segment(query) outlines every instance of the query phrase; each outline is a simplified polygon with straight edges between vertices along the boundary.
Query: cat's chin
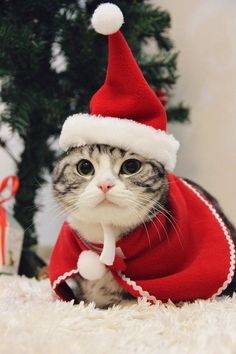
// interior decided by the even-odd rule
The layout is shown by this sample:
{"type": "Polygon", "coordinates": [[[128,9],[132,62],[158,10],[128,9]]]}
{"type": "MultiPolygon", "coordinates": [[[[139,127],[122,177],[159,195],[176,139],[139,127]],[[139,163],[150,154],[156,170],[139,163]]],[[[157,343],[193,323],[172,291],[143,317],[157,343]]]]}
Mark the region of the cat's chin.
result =
{"type": "MultiPolygon", "coordinates": [[[[67,220],[72,228],[81,236],[85,239],[90,242],[101,243],[103,243],[103,236],[104,238],[103,229],[101,223],[101,221],[97,221],[93,220],[93,222],[71,215],[67,216],[67,220]]],[[[123,237],[122,236],[127,234],[138,225],[128,225],[130,226],[124,225],[117,224],[119,225],[117,225],[111,222],[112,223],[109,223],[113,229],[114,234],[115,238],[116,241],[123,237]]]]}
{"type": "Polygon", "coordinates": [[[102,224],[113,225],[116,227],[120,227],[130,229],[140,224],[140,218],[137,218],[136,214],[131,212],[130,208],[119,207],[118,205],[113,205],[107,202],[101,204],[96,207],[82,210],[75,214],[75,213],[68,215],[68,220],[74,220],[78,226],[80,222],[90,224],[102,224]]]}

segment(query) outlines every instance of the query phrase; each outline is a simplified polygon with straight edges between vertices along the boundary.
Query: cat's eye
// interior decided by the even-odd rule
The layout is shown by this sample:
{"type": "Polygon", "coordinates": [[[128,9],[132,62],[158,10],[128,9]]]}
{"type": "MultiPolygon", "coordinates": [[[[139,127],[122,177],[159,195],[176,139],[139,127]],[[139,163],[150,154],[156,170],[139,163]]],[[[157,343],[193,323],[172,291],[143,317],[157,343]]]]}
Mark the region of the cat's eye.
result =
{"type": "Polygon", "coordinates": [[[95,171],[94,168],[93,164],[88,160],[84,159],[82,159],[77,165],[77,170],[80,175],[85,176],[93,175],[95,171]]]}
{"type": "Polygon", "coordinates": [[[137,173],[140,169],[142,165],[140,161],[136,159],[129,159],[125,161],[124,162],[121,167],[120,172],[121,174],[130,175],[137,173]]]}

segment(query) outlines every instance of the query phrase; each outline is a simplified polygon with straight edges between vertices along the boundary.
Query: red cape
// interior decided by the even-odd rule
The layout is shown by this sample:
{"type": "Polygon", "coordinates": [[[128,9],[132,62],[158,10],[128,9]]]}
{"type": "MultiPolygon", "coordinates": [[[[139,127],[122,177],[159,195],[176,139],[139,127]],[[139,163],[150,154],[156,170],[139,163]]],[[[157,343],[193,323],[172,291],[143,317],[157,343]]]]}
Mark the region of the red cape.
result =
{"type": "MultiPolygon", "coordinates": [[[[213,206],[204,196],[186,182],[169,173],[170,185],[167,208],[170,214],[161,214],[155,217],[152,222],[146,223],[146,228],[142,225],[137,228],[130,234],[118,241],[115,245],[124,253],[124,258],[117,256],[112,266],[107,266],[118,283],[128,292],[137,298],[144,297],[153,302],[160,300],[164,302],[171,300],[175,302],[190,300],[211,298],[220,294],[231,282],[235,271],[235,247],[230,232],[213,206]]],[[[77,262],[82,251],[91,249],[99,253],[103,245],[84,243],[76,232],[65,222],[60,233],[52,254],[50,264],[50,280],[53,288],[60,298],[67,301],[75,298],[65,280],[79,273],[77,262]]]]}

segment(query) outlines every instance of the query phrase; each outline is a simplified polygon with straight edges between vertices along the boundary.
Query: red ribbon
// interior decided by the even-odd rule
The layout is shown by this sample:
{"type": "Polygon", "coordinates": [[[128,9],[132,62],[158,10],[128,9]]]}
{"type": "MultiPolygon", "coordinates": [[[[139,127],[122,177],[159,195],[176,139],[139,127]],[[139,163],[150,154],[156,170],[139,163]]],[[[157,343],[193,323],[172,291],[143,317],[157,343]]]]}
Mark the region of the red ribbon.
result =
{"type": "Polygon", "coordinates": [[[10,193],[9,195],[1,200],[0,201],[0,243],[1,251],[2,265],[5,265],[6,260],[5,257],[5,253],[6,239],[5,241],[6,235],[6,231],[7,221],[6,212],[3,206],[2,205],[6,202],[13,196],[17,193],[19,186],[19,180],[17,176],[9,176],[5,178],[4,178],[0,185],[0,194],[11,185],[10,193]]]}

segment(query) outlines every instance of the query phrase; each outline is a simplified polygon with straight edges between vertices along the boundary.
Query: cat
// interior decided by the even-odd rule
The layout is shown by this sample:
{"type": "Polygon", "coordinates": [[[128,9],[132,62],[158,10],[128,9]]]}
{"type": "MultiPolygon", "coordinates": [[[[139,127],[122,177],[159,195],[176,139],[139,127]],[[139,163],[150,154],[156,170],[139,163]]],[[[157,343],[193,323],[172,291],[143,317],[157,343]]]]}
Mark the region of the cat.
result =
{"type": "MultiPolygon", "coordinates": [[[[71,148],[57,163],[52,174],[54,197],[67,213],[70,226],[87,242],[103,243],[103,231],[101,227],[101,222],[113,225],[116,242],[141,224],[149,223],[159,213],[170,213],[166,208],[169,187],[167,173],[162,164],[155,160],[144,158],[138,154],[108,145],[94,144],[71,148]]],[[[135,301],[134,297],[126,292],[114,279],[111,272],[107,270],[104,276],[98,280],[87,280],[77,275],[68,283],[71,287],[78,302],[82,301],[86,303],[95,302],[96,306],[103,309],[115,305],[135,301]]],[[[216,209],[229,229],[236,244],[236,230],[223,213],[218,203],[208,192],[192,181],[185,180],[206,196],[216,209]]],[[[231,295],[236,289],[236,276],[222,295],[231,295]]]]}

